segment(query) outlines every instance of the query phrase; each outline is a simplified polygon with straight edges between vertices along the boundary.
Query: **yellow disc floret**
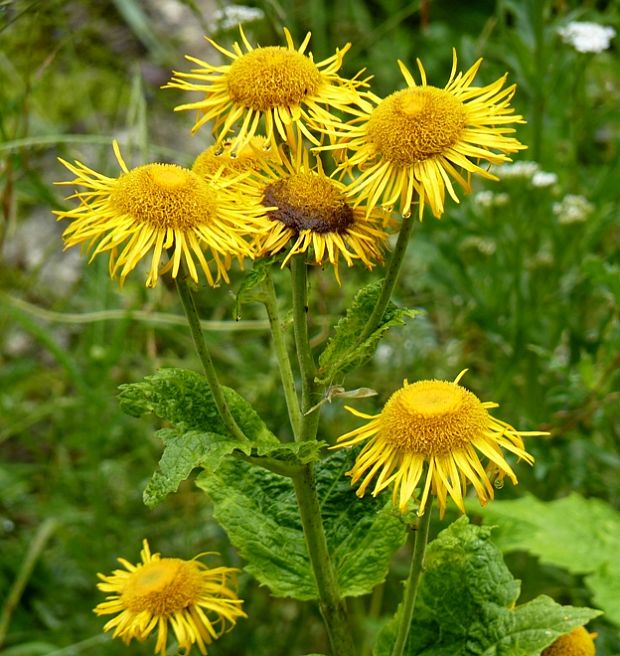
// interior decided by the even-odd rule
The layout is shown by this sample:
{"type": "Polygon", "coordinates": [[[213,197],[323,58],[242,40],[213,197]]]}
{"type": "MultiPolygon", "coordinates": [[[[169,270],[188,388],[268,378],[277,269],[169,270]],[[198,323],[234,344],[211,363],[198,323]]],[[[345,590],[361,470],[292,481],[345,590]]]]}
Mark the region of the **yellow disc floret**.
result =
{"type": "Polygon", "coordinates": [[[281,47],[272,46],[253,50],[237,59],[231,64],[227,79],[228,91],[232,100],[245,108],[263,112],[279,107],[287,107],[299,105],[309,96],[313,96],[318,90],[321,82],[321,73],[313,61],[299,52],[281,47]]]}
{"type": "Polygon", "coordinates": [[[399,448],[422,454],[428,457],[442,455],[469,445],[475,437],[485,430],[489,423],[488,412],[476,396],[461,386],[447,381],[431,380],[414,383],[396,391],[387,402],[381,416],[378,438],[399,448]]]}
{"type": "Polygon", "coordinates": [[[597,635],[591,634],[583,627],[578,627],[569,633],[560,637],[551,645],[544,650],[541,656],[595,656],[596,650],[593,638],[597,635]]]}
{"type": "Polygon", "coordinates": [[[220,171],[225,175],[232,173],[239,173],[250,170],[257,170],[263,163],[272,159],[278,159],[275,149],[271,148],[264,137],[256,136],[251,138],[249,142],[236,151],[231,150],[231,141],[212,145],[199,154],[192,166],[192,171],[203,178],[210,179],[220,171]]]}
{"type": "Polygon", "coordinates": [[[401,90],[390,95],[375,108],[368,121],[368,138],[387,161],[404,166],[415,164],[433,156],[440,155],[458,142],[467,120],[467,114],[461,101],[445,90],[428,86],[401,90]]]}
{"type": "Polygon", "coordinates": [[[195,173],[176,165],[155,163],[138,167],[120,177],[110,195],[110,203],[119,212],[130,216],[136,221],[147,224],[155,229],[168,228],[188,229],[208,223],[216,214],[215,193],[208,183],[195,173]]]}
{"type": "Polygon", "coordinates": [[[145,612],[160,616],[168,616],[189,606],[199,596],[201,589],[201,581],[200,570],[196,561],[188,561],[172,558],[163,558],[145,564],[130,577],[121,595],[121,602],[128,610],[136,613],[145,612]]]}

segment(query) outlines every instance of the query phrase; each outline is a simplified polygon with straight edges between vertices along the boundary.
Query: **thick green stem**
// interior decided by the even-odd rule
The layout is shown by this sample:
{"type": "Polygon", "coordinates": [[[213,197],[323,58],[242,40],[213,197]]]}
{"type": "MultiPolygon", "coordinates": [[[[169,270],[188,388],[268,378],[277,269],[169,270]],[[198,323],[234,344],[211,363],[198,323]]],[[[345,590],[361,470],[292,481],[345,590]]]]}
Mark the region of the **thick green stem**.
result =
{"type": "Polygon", "coordinates": [[[319,599],[319,605],[327,630],[333,656],[354,656],[356,652],[349,624],[347,610],[344,600],[341,596],[334,567],[328,549],[322,521],[313,466],[309,464],[297,475],[293,477],[293,481],[311,564],[314,573],[319,599]]]}
{"type": "Polygon", "coordinates": [[[279,315],[275,288],[271,276],[268,272],[265,283],[265,294],[264,303],[270,323],[273,342],[278,362],[282,384],[288,411],[289,418],[296,441],[298,439],[301,431],[302,418],[298,399],[286,340],[279,315]]]}
{"type": "MultiPolygon", "coordinates": [[[[328,548],[321,515],[313,465],[309,464],[292,477],[305,538],[317,588],[321,613],[327,629],[333,656],[354,656],[356,652],[348,620],[346,606],[339,589],[336,573],[328,548]]],[[[307,317],[308,307],[308,293],[307,266],[304,253],[293,257],[291,261],[293,320],[295,343],[301,375],[302,391],[300,440],[316,440],[320,410],[309,411],[317,402],[321,390],[315,381],[316,369],[309,342],[307,317]]]]}
{"type": "Polygon", "coordinates": [[[225,400],[217,374],[200,325],[200,321],[193,294],[187,282],[185,271],[179,271],[179,275],[175,278],[176,286],[184,308],[188,323],[198,355],[201,361],[216,407],[225,426],[234,438],[240,441],[247,441],[247,438],[237,424],[225,400]]]}
{"type": "Polygon", "coordinates": [[[362,342],[370,336],[380,324],[397,282],[402,264],[407,248],[412,230],[414,221],[412,215],[403,217],[400,232],[385,275],[381,292],[374,307],[373,311],[367,321],[363,331],[358,339],[358,343],[362,342]]]}
{"type": "Polygon", "coordinates": [[[428,539],[428,535],[431,516],[432,497],[429,495],[427,502],[423,510],[423,514],[418,520],[415,533],[413,550],[409,574],[406,582],[398,632],[391,656],[402,656],[409,632],[413,616],[417,591],[423,564],[424,556],[428,539]]]}
{"type": "Polygon", "coordinates": [[[315,381],[316,367],[309,342],[307,317],[308,309],[308,295],[307,266],[304,253],[293,257],[291,262],[292,288],[293,321],[296,350],[301,374],[301,403],[302,419],[300,432],[298,436],[299,441],[316,439],[320,413],[317,409],[309,413],[310,409],[317,404],[320,394],[319,389],[315,381]]]}

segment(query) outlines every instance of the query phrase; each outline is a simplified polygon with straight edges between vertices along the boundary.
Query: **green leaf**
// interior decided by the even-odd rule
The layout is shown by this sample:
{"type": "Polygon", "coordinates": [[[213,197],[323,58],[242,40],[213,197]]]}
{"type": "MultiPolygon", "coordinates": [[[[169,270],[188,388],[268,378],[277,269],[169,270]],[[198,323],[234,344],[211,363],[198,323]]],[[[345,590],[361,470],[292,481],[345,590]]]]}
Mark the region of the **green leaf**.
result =
{"type": "Polygon", "coordinates": [[[201,467],[207,471],[213,471],[218,468],[225,456],[230,454],[239,449],[248,456],[251,452],[251,444],[241,444],[236,440],[232,440],[216,433],[206,433],[195,431],[180,433],[174,429],[162,429],[156,434],[164,441],[165,447],[159,463],[159,469],[154,472],[143,494],[144,503],[149,507],[153,507],[162,501],[168,494],[176,492],[181,482],[187,479],[194,468],[201,467]]]}
{"type": "MultiPolygon", "coordinates": [[[[229,437],[215,405],[208,383],[205,377],[193,371],[173,368],[165,368],[137,383],[121,385],[119,396],[121,406],[126,413],[136,417],[151,413],[171,423],[181,432],[192,430],[213,433],[229,437]]],[[[223,386],[223,394],[233,416],[245,435],[253,442],[280,444],[277,438],[271,433],[250,404],[233,389],[223,386]]]]}
{"type": "Polygon", "coordinates": [[[486,523],[499,525],[493,540],[503,551],[524,550],[538,556],[542,562],[561,567],[575,574],[586,574],[585,581],[593,593],[593,600],[606,614],[607,619],[620,625],[620,567],[617,556],[620,551],[620,513],[602,500],[584,498],[575,493],[564,498],[550,502],[543,502],[530,495],[517,500],[495,502],[480,512],[486,523]]]}
{"type": "MultiPolygon", "coordinates": [[[[466,517],[462,517],[442,532],[428,547],[413,620],[405,650],[407,656],[536,656],[556,639],[600,614],[597,610],[559,605],[549,597],[541,596],[523,605],[515,606],[519,591],[519,582],[514,579],[504,563],[500,552],[490,539],[491,528],[470,525],[466,517]]],[[[374,652],[375,656],[389,656],[395,639],[400,608],[395,617],[380,633],[374,652]]]]}
{"type": "MultiPolygon", "coordinates": [[[[214,503],[214,516],[227,532],[231,541],[248,562],[246,569],[277,596],[288,596],[303,600],[315,599],[317,594],[298,510],[292,481],[244,463],[226,460],[217,471],[200,476],[197,484],[208,492],[214,503]]],[[[392,554],[406,539],[406,528],[399,514],[376,499],[358,500],[343,473],[351,467],[349,452],[340,452],[326,458],[316,467],[316,481],[328,545],[333,558],[343,595],[358,595],[366,593],[385,579],[392,554]]]]}
{"type": "Polygon", "coordinates": [[[335,333],[319,357],[319,369],[317,375],[317,382],[328,385],[339,374],[344,373],[362,364],[372,356],[378,343],[385,333],[393,326],[404,325],[407,318],[412,318],[418,315],[421,311],[399,308],[391,302],[388,306],[380,324],[374,332],[362,342],[358,344],[358,339],[375,305],[381,291],[382,281],[375,281],[360,289],[356,295],[352,305],[347,311],[345,316],[339,320],[335,328],[335,333]]]}
{"type": "Polygon", "coordinates": [[[141,382],[122,386],[119,397],[123,410],[129,414],[135,416],[151,413],[173,424],[174,428],[159,431],[158,435],[164,442],[164,451],[159,464],[159,470],[154,473],[144,492],[144,502],[152,508],[168,494],[177,490],[180,483],[188,477],[193,469],[199,467],[212,471],[218,467],[224,457],[237,451],[246,455],[269,456],[272,460],[281,458],[284,462],[302,464],[318,456],[318,446],[313,449],[301,444],[287,450],[269,430],[247,401],[231,388],[223,388],[224,396],[233,416],[250,441],[241,443],[229,434],[218,413],[206,378],[195,372],[181,369],[163,369],[141,382]]]}
{"type": "Polygon", "coordinates": [[[263,285],[269,274],[269,271],[274,262],[274,258],[255,260],[252,269],[246,274],[235,296],[235,300],[234,315],[237,320],[240,318],[242,305],[249,302],[263,302],[265,295],[263,285]]]}

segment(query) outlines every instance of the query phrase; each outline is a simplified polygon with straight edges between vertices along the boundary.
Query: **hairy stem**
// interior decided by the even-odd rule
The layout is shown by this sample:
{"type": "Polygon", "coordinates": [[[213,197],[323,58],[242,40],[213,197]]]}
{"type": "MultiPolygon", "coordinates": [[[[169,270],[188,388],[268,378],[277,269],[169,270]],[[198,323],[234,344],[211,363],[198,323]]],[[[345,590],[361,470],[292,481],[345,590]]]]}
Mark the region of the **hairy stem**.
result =
{"type": "Polygon", "coordinates": [[[358,343],[362,342],[370,336],[380,324],[397,282],[402,264],[407,248],[412,230],[414,221],[412,215],[402,217],[401,227],[395,247],[389,262],[381,291],[374,308],[361,334],[358,339],[358,343]]]}
{"type": "Polygon", "coordinates": [[[275,287],[271,276],[268,272],[265,283],[266,296],[263,301],[266,309],[270,324],[273,342],[278,362],[281,379],[291,425],[295,439],[299,439],[301,431],[302,419],[301,413],[285,336],[279,315],[275,287]]]}
{"type": "Polygon", "coordinates": [[[197,352],[201,362],[217,409],[224,424],[232,436],[239,441],[248,441],[246,437],[234,419],[227,404],[208,348],[200,325],[200,321],[193,294],[187,281],[185,271],[180,271],[175,280],[177,289],[180,296],[197,352]]]}
{"type": "Polygon", "coordinates": [[[299,441],[315,439],[318,427],[319,413],[318,409],[306,414],[319,401],[320,391],[315,381],[316,367],[309,342],[307,317],[308,309],[308,293],[307,266],[304,253],[293,257],[291,261],[293,320],[295,344],[301,375],[301,405],[302,419],[300,432],[298,436],[299,441]]]}
{"type": "Polygon", "coordinates": [[[356,652],[351,634],[346,606],[344,600],[341,596],[335,570],[329,553],[321,515],[313,466],[309,463],[293,480],[307,547],[317,587],[320,611],[326,626],[333,656],[354,656],[356,652]]]}
{"type": "Polygon", "coordinates": [[[397,636],[390,656],[402,656],[404,651],[413,616],[417,591],[423,564],[424,556],[428,539],[428,535],[431,516],[432,497],[429,495],[421,516],[418,520],[415,533],[413,551],[408,578],[405,584],[405,589],[397,636]]]}

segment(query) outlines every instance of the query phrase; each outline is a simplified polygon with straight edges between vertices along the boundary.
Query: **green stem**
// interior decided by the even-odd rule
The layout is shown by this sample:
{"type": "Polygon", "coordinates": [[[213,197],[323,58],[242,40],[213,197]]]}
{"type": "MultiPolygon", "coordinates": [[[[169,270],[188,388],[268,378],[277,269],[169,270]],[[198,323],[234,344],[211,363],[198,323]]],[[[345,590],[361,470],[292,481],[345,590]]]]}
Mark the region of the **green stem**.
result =
{"type": "Polygon", "coordinates": [[[217,409],[224,424],[233,437],[240,441],[248,441],[246,437],[234,419],[227,404],[209,351],[200,325],[200,321],[193,294],[188,284],[185,271],[179,271],[179,275],[175,278],[176,286],[184,308],[188,323],[198,355],[200,359],[217,409]]]}
{"type": "MultiPolygon", "coordinates": [[[[351,633],[345,603],[340,593],[335,569],[328,548],[322,520],[313,464],[307,464],[293,478],[294,486],[306,543],[319,597],[319,605],[334,656],[354,656],[356,652],[351,633]]],[[[293,257],[291,262],[293,319],[295,342],[301,375],[302,391],[300,440],[316,440],[320,410],[309,412],[318,399],[321,390],[315,381],[316,369],[309,342],[307,317],[308,307],[308,293],[307,266],[304,253],[293,257]]]]}
{"type": "Polygon", "coordinates": [[[58,523],[55,519],[51,518],[44,521],[39,527],[30,545],[14,582],[3,604],[0,614],[0,649],[5,642],[12,615],[17,606],[35,566],[36,562],[41,554],[50,538],[58,527],[58,523]]]}
{"type": "Polygon", "coordinates": [[[530,4],[532,27],[534,38],[534,51],[533,55],[534,63],[533,69],[536,77],[533,83],[533,109],[529,118],[532,135],[530,149],[532,159],[540,162],[543,146],[543,126],[545,110],[545,103],[548,91],[546,87],[546,72],[544,27],[545,21],[545,3],[534,0],[530,4]]]}
{"type": "Polygon", "coordinates": [[[380,324],[397,282],[402,264],[407,248],[412,230],[414,221],[412,215],[403,217],[400,232],[385,275],[382,288],[374,308],[358,340],[358,344],[362,342],[370,336],[380,324]]]}
{"type": "Polygon", "coordinates": [[[264,287],[267,294],[263,300],[270,323],[273,342],[278,362],[289,418],[296,441],[298,439],[301,431],[302,418],[286,341],[279,316],[276,293],[272,277],[268,271],[264,287]]]}
{"type": "Polygon", "coordinates": [[[296,350],[301,374],[301,406],[302,418],[300,431],[297,439],[301,441],[316,439],[316,435],[320,413],[318,409],[308,414],[309,410],[318,402],[320,394],[319,389],[315,381],[316,367],[309,342],[307,317],[308,309],[308,293],[307,266],[304,253],[293,257],[291,263],[292,285],[293,324],[296,350]]]}
{"type": "Polygon", "coordinates": [[[413,550],[409,575],[405,585],[405,589],[399,627],[391,656],[402,656],[409,632],[414,612],[416,596],[422,568],[424,556],[428,539],[428,535],[431,516],[432,497],[429,495],[421,516],[418,520],[415,533],[413,550]]]}
{"type": "Polygon", "coordinates": [[[322,521],[313,466],[309,464],[297,475],[293,477],[293,481],[311,564],[314,574],[318,593],[320,610],[326,626],[333,656],[354,656],[356,653],[349,625],[348,614],[344,600],[341,596],[335,570],[328,549],[322,521]]]}

